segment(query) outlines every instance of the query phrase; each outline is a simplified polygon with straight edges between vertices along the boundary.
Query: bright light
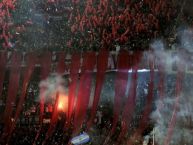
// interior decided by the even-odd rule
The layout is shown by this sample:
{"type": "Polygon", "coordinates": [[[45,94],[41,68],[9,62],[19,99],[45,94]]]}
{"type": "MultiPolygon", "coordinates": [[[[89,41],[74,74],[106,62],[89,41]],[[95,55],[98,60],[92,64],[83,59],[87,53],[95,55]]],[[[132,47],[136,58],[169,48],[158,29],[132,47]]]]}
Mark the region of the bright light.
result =
{"type": "Polygon", "coordinates": [[[63,102],[59,102],[58,107],[59,110],[63,110],[64,106],[63,102]]]}
{"type": "Polygon", "coordinates": [[[68,106],[68,97],[63,94],[60,94],[58,101],[58,110],[60,111],[67,112],[68,106]]]}

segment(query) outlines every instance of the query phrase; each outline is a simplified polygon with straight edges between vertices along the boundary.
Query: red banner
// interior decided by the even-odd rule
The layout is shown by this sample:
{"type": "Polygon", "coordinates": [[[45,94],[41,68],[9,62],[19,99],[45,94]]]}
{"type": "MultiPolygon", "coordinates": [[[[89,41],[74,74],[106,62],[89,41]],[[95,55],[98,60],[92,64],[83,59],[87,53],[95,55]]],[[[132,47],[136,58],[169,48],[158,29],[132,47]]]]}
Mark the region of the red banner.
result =
{"type": "Polygon", "coordinates": [[[91,91],[91,86],[93,70],[96,63],[96,53],[94,52],[87,52],[83,57],[83,64],[80,78],[79,87],[77,98],[76,106],[75,109],[75,113],[74,124],[75,132],[79,130],[81,125],[83,122],[85,118],[88,105],[91,91]]]}

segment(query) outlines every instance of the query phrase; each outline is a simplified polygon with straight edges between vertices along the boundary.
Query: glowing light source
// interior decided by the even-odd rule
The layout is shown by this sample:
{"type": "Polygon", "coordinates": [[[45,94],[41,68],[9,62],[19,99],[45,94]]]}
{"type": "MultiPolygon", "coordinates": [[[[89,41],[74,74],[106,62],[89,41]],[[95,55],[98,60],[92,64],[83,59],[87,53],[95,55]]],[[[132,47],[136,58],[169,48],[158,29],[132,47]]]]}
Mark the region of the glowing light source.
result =
{"type": "Polygon", "coordinates": [[[63,94],[60,94],[58,101],[58,107],[57,107],[59,111],[67,112],[68,106],[68,97],[63,94]]]}
{"type": "Polygon", "coordinates": [[[63,102],[59,102],[58,107],[58,109],[63,110],[64,104],[63,106],[63,102]]]}

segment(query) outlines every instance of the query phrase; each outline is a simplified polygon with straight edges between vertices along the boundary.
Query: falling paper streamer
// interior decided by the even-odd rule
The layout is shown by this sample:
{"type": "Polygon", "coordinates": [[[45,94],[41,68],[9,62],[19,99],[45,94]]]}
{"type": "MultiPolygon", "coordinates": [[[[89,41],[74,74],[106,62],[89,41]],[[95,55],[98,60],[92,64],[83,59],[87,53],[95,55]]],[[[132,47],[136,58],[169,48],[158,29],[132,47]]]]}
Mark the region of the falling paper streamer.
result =
{"type": "MultiPolygon", "coordinates": [[[[51,68],[51,60],[52,62],[51,56],[52,58],[51,52],[44,52],[42,55],[41,60],[40,58],[41,70],[41,75],[40,73],[41,77],[40,75],[41,80],[45,80],[49,75],[51,68]]],[[[44,97],[45,93],[45,88],[42,88],[40,91],[40,123],[42,123],[44,110],[44,101],[45,97],[44,99],[45,95],[44,97]]]]}
{"type": "Polygon", "coordinates": [[[65,63],[65,52],[59,52],[57,53],[58,57],[58,62],[56,70],[56,74],[57,73],[61,75],[65,72],[66,68],[65,63]]]}
{"type": "MultiPolygon", "coordinates": [[[[134,138],[138,136],[139,135],[141,135],[147,126],[147,124],[150,114],[152,110],[153,97],[154,81],[154,59],[155,59],[153,54],[151,54],[149,55],[150,67],[150,80],[148,88],[148,94],[146,98],[146,102],[143,112],[142,118],[139,123],[139,127],[137,129],[134,134],[134,138]]],[[[132,145],[132,141],[130,137],[127,142],[128,145],[132,145]]]]}
{"type": "Polygon", "coordinates": [[[83,59],[83,64],[80,79],[79,88],[78,92],[76,105],[75,109],[74,124],[74,129],[75,133],[79,130],[86,116],[86,113],[88,106],[91,90],[91,84],[93,77],[93,72],[96,62],[96,53],[94,52],[88,52],[84,54],[83,59]]]}
{"type": "Polygon", "coordinates": [[[7,52],[5,51],[1,51],[0,54],[0,96],[1,96],[3,88],[4,77],[5,75],[7,60],[7,52]]]}
{"type": "Polygon", "coordinates": [[[60,93],[58,91],[56,94],[56,97],[54,105],[54,109],[52,113],[51,122],[48,130],[46,134],[46,137],[42,144],[42,145],[46,144],[46,142],[50,136],[51,136],[55,129],[56,124],[58,119],[58,109],[59,99],[60,95],[59,97],[60,93]]]}
{"type": "Polygon", "coordinates": [[[118,57],[117,68],[117,70],[115,82],[115,91],[114,104],[114,108],[113,119],[112,128],[105,141],[104,144],[106,144],[108,143],[111,136],[114,132],[117,125],[117,124],[119,117],[120,112],[121,114],[121,110],[123,103],[123,99],[125,96],[127,84],[128,79],[129,63],[129,53],[127,51],[123,50],[119,53],[118,57]]]}
{"type": "Polygon", "coordinates": [[[19,98],[19,103],[17,105],[16,111],[15,113],[14,120],[11,124],[11,127],[9,133],[9,139],[10,137],[12,132],[19,117],[20,113],[22,110],[23,105],[25,101],[25,98],[27,89],[29,82],[34,70],[37,58],[37,57],[36,53],[31,53],[27,54],[27,67],[25,69],[24,74],[24,78],[22,86],[22,92],[19,98]]]}
{"type": "Polygon", "coordinates": [[[169,122],[167,134],[165,139],[164,140],[164,145],[169,145],[172,137],[176,122],[177,114],[179,106],[179,100],[181,96],[182,88],[182,84],[184,77],[185,68],[183,64],[181,64],[183,63],[179,61],[178,64],[179,62],[177,74],[176,87],[175,97],[176,97],[174,106],[170,122],[169,122]]]}
{"type": "MultiPolygon", "coordinates": [[[[41,66],[41,70],[40,79],[42,80],[46,80],[46,79],[49,75],[51,68],[52,57],[51,52],[44,52],[41,57],[40,62],[41,66]]],[[[46,88],[41,88],[40,91],[40,113],[39,117],[40,127],[36,135],[33,143],[34,145],[36,144],[36,140],[37,140],[40,134],[42,126],[43,119],[44,109],[45,94],[46,88]]]]}
{"type": "Polygon", "coordinates": [[[21,56],[18,52],[13,52],[11,60],[10,76],[9,80],[8,93],[6,101],[5,111],[4,112],[4,121],[5,125],[4,129],[4,133],[8,133],[10,129],[12,113],[13,109],[13,105],[15,105],[15,102],[19,87],[20,74],[21,56]]]}
{"type": "Polygon", "coordinates": [[[162,102],[164,98],[165,94],[165,74],[164,63],[160,63],[158,64],[159,82],[158,90],[159,96],[161,101],[158,107],[158,109],[161,109],[162,107],[162,102]]]}
{"type": "Polygon", "coordinates": [[[94,99],[91,111],[91,115],[90,120],[89,120],[87,129],[89,129],[91,126],[94,118],[96,114],[97,108],[99,101],[102,88],[104,81],[106,69],[107,69],[108,61],[109,52],[104,50],[102,50],[101,52],[100,50],[97,60],[97,67],[96,82],[96,86],[94,95],[94,99]]]}
{"type": "MultiPolygon", "coordinates": [[[[56,93],[55,103],[54,105],[54,109],[52,113],[52,116],[50,125],[48,130],[46,134],[46,137],[42,144],[44,145],[50,136],[51,136],[55,129],[55,127],[57,123],[58,117],[58,113],[59,109],[66,109],[62,111],[68,112],[67,111],[66,106],[60,106],[63,108],[59,108],[60,103],[63,105],[68,105],[68,101],[66,104],[66,102],[58,102],[60,101],[64,101],[64,99],[59,99],[65,96],[62,96],[63,90],[64,92],[63,88],[64,86],[60,86],[64,84],[60,84],[63,82],[63,80],[60,80],[62,75],[65,71],[66,67],[65,69],[65,53],[63,52],[59,52],[58,54],[59,58],[57,67],[56,72],[58,75],[59,73],[59,78],[57,79],[56,77],[56,82],[55,86],[56,88],[54,89],[58,89],[56,93]],[[60,88],[58,87],[62,87],[62,88],[60,88]]],[[[53,90],[51,91],[55,91],[57,90],[53,90]]]]}
{"type": "Polygon", "coordinates": [[[70,75],[69,77],[71,81],[70,82],[69,89],[69,93],[68,97],[69,97],[68,101],[69,99],[68,104],[68,124],[70,124],[70,122],[74,108],[75,97],[76,95],[77,86],[78,86],[77,84],[79,75],[80,63],[80,58],[81,58],[80,54],[76,53],[72,55],[72,62],[70,68],[70,75]]]}
{"type": "Polygon", "coordinates": [[[137,85],[138,71],[138,67],[140,60],[141,56],[141,52],[135,52],[134,54],[130,56],[130,65],[132,69],[132,73],[131,75],[132,79],[131,80],[131,84],[129,89],[129,93],[128,96],[127,101],[124,108],[122,118],[122,129],[119,135],[117,142],[117,144],[121,144],[120,143],[123,139],[124,135],[127,133],[128,129],[128,127],[132,119],[134,111],[136,104],[136,97],[137,85]]]}
{"type": "Polygon", "coordinates": [[[22,94],[21,92],[19,103],[18,103],[15,115],[15,122],[16,122],[22,109],[23,104],[25,101],[25,99],[27,88],[29,84],[29,82],[34,71],[36,62],[37,62],[37,54],[35,53],[31,53],[27,54],[27,67],[25,69],[24,75],[24,79],[22,87],[22,94]]]}

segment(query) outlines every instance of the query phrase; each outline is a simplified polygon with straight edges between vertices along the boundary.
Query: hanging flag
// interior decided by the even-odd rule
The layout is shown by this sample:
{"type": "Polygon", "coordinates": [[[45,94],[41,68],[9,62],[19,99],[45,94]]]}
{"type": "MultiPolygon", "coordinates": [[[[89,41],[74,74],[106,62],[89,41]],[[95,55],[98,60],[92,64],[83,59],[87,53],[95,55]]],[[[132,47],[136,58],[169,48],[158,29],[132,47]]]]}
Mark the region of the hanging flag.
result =
{"type": "Polygon", "coordinates": [[[84,132],[85,133],[80,134],[80,135],[73,138],[72,137],[71,143],[74,145],[81,145],[89,142],[90,140],[90,138],[88,134],[84,132]]]}

